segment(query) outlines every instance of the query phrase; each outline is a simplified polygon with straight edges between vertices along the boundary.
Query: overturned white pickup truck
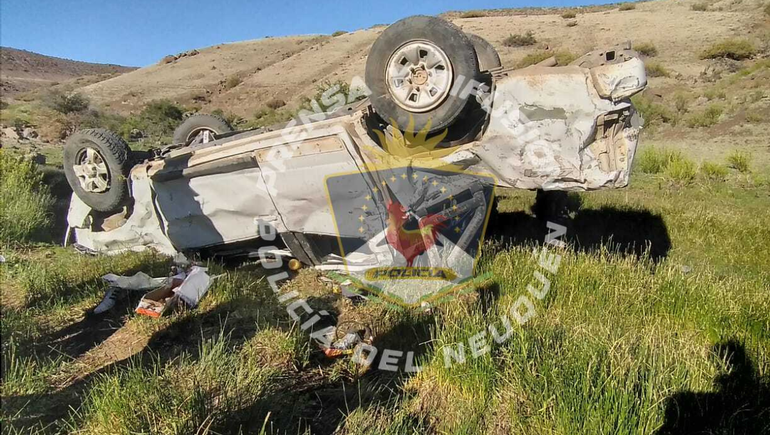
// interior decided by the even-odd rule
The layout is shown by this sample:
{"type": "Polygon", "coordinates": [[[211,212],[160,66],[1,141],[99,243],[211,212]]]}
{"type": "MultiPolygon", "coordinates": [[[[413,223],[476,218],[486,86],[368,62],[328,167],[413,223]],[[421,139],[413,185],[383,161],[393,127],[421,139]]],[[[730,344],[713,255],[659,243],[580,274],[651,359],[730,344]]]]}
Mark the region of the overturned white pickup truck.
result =
{"type": "MultiPolygon", "coordinates": [[[[488,216],[489,195],[474,194],[488,187],[574,191],[626,187],[642,123],[628,98],[646,88],[645,66],[628,44],[590,52],[566,66],[558,65],[551,59],[523,69],[504,69],[491,44],[438,18],[417,16],[401,20],[384,31],[371,48],[366,67],[367,100],[273,129],[233,132],[220,120],[203,115],[190,117],[176,134],[177,144],[158,150],[152,158],[139,161],[119,137],[105,130],[85,130],[70,137],[65,149],[65,172],[74,192],[68,217],[68,238],[86,249],[106,253],[153,248],[168,254],[192,250],[225,253],[247,252],[265,245],[259,226],[268,223],[277,231],[275,255],[292,257],[312,266],[333,268],[350,266],[348,242],[353,239],[354,251],[396,224],[414,227],[402,236],[386,237],[395,263],[420,264],[421,255],[440,243],[424,242],[421,249],[407,250],[409,231],[423,239],[437,238],[427,228],[454,229],[459,235],[472,227],[478,232],[480,216],[488,216]],[[482,174],[459,183],[447,180],[449,173],[482,174]],[[473,201],[457,202],[464,190],[473,201]],[[466,226],[452,227],[452,218],[466,226]]],[[[454,239],[452,246],[468,242],[454,239]]]]}

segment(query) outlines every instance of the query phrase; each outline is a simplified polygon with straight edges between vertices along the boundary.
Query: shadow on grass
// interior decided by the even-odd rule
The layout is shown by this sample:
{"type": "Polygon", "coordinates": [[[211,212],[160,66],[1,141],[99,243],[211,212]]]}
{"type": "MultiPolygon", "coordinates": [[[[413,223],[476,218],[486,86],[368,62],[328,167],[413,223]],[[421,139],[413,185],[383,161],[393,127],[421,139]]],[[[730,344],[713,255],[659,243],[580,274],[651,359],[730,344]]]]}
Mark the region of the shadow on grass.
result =
{"type": "Polygon", "coordinates": [[[745,347],[735,339],[717,344],[713,348],[713,352],[727,367],[727,372],[719,375],[714,381],[715,392],[700,392],[684,391],[676,392],[665,401],[664,423],[655,435],[726,433],[724,434],[763,434],[770,433],[770,378],[763,379],[746,353],[745,347]]]}
{"type": "MultiPolygon", "coordinates": [[[[3,397],[4,415],[17,415],[6,423],[18,430],[46,425],[55,432],[63,427],[87,399],[90,390],[102,377],[124,371],[139,364],[153,374],[160,367],[174,363],[184,354],[190,363],[200,360],[201,342],[219,337],[223,332],[228,336],[228,346],[233,352],[266,326],[288,331],[295,327],[284,311],[266,317],[255,312],[266,308],[256,305],[253,299],[239,297],[223,302],[207,312],[190,311],[174,314],[180,318],[151,336],[146,347],[133,355],[86,374],[46,393],[3,397]]],[[[348,357],[338,360],[329,359],[313,345],[309,367],[302,369],[284,368],[279,378],[277,388],[240,409],[225,411],[209,429],[217,433],[252,433],[252,428],[258,430],[269,416],[269,433],[334,433],[348,414],[356,409],[394,400],[402,393],[399,388],[409,373],[378,370],[379,357],[374,360],[372,369],[363,374],[356,375],[345,365],[348,357]]],[[[62,352],[76,359],[108,338],[125,323],[127,310],[135,305],[135,297],[121,299],[117,307],[105,316],[89,316],[46,337],[47,341],[62,352]]],[[[433,318],[425,315],[415,322],[410,319],[397,323],[376,339],[374,345],[381,349],[387,347],[406,350],[417,349],[427,350],[433,318]]],[[[309,301],[314,305],[320,301],[309,301]]]]}
{"type": "MultiPolygon", "coordinates": [[[[99,315],[95,315],[90,311],[85,314],[82,319],[63,328],[43,336],[37,343],[37,347],[51,349],[57,354],[64,355],[74,359],[79,357],[108,339],[126,323],[129,314],[141,298],[142,292],[126,292],[116,302],[115,307],[106,313],[99,315]]],[[[46,349],[38,349],[38,353],[46,349]]]]}
{"type": "Polygon", "coordinates": [[[609,251],[639,257],[649,255],[650,259],[656,263],[666,258],[671,248],[671,240],[665,223],[660,215],[643,210],[623,209],[607,206],[596,209],[583,208],[579,195],[548,191],[549,195],[539,195],[532,207],[532,214],[522,211],[509,212],[493,211],[485,238],[492,240],[500,240],[506,244],[542,244],[550,230],[546,227],[546,222],[551,221],[567,227],[567,234],[561,239],[569,242],[577,252],[595,252],[605,248],[609,251]]]}

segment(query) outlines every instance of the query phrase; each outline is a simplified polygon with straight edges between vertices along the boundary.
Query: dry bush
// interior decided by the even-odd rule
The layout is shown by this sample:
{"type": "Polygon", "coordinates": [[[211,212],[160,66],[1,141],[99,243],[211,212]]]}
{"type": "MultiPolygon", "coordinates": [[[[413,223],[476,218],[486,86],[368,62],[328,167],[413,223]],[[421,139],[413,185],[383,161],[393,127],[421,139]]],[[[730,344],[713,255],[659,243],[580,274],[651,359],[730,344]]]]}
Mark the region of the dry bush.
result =
{"type": "Polygon", "coordinates": [[[285,100],[275,98],[270,100],[265,104],[268,108],[275,110],[280,108],[286,105],[286,104],[285,100]]]}
{"type": "Polygon", "coordinates": [[[460,18],[474,18],[485,17],[486,15],[483,11],[473,10],[472,11],[468,11],[464,12],[460,15],[460,18]]]}
{"type": "Polygon", "coordinates": [[[717,104],[711,104],[708,108],[701,112],[691,114],[686,120],[687,125],[692,128],[709,127],[717,124],[724,110],[722,106],[717,104]]]}
{"type": "Polygon", "coordinates": [[[700,58],[703,59],[711,59],[726,58],[736,60],[742,60],[751,58],[757,54],[757,48],[750,41],[743,39],[730,39],[714,44],[702,52],[700,58]]]}
{"type": "Polygon", "coordinates": [[[713,87],[708,89],[704,91],[703,95],[706,99],[710,101],[715,100],[726,100],[727,96],[726,90],[718,86],[713,87]]]}
{"type": "Polygon", "coordinates": [[[226,90],[230,90],[230,89],[234,88],[240,84],[241,84],[242,80],[240,77],[236,76],[230,76],[226,81],[224,86],[226,90]]]}
{"type": "Polygon", "coordinates": [[[708,10],[708,4],[706,3],[696,3],[691,6],[691,10],[696,11],[703,12],[708,10]]]}
{"type": "Polygon", "coordinates": [[[537,41],[532,31],[528,31],[523,34],[513,34],[509,36],[502,41],[502,44],[507,47],[516,47],[529,46],[534,45],[537,41]]]}
{"type": "Polygon", "coordinates": [[[619,8],[620,11],[627,11],[636,9],[636,5],[632,3],[623,3],[625,4],[621,4],[619,8]]]}
{"type": "Polygon", "coordinates": [[[574,27],[578,25],[577,21],[568,21],[566,25],[568,27],[574,27]]]}
{"type": "Polygon", "coordinates": [[[661,64],[657,62],[649,62],[645,64],[645,69],[648,77],[669,77],[670,74],[666,68],[661,64]]]}
{"type": "Polygon", "coordinates": [[[633,49],[642,55],[649,57],[653,57],[657,55],[658,51],[656,47],[653,43],[649,42],[645,42],[643,43],[635,44],[633,49]]]}
{"type": "Polygon", "coordinates": [[[577,14],[573,11],[569,11],[562,14],[561,17],[565,19],[572,19],[576,18],[577,14]]]}
{"type": "Polygon", "coordinates": [[[347,31],[339,30],[334,32],[330,35],[333,37],[335,37],[347,34],[348,33],[347,31]]]}
{"type": "Polygon", "coordinates": [[[675,103],[675,107],[678,113],[683,114],[688,111],[688,106],[690,102],[690,98],[688,94],[682,92],[678,92],[680,93],[675,94],[674,99],[675,103]]]}
{"type": "Polygon", "coordinates": [[[761,122],[765,119],[762,115],[755,112],[750,112],[745,115],[745,118],[746,122],[751,123],[759,123],[761,122]]]}
{"type": "Polygon", "coordinates": [[[732,168],[737,170],[742,173],[750,172],[750,165],[752,158],[751,153],[739,151],[735,151],[729,155],[727,159],[729,164],[732,168]]]}
{"type": "Polygon", "coordinates": [[[700,170],[703,175],[708,179],[714,181],[723,181],[727,178],[728,172],[728,168],[721,164],[705,161],[701,165],[700,170]]]}

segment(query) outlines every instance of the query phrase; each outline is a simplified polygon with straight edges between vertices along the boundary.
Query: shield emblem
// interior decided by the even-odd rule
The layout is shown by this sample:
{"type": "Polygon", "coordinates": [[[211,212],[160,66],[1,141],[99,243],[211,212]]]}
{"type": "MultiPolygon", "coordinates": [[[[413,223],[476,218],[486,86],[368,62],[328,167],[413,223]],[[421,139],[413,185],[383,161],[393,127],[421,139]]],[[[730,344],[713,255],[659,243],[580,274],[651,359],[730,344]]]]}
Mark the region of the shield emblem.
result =
{"type": "Polygon", "coordinates": [[[432,304],[451,296],[467,286],[473,276],[475,263],[479,255],[494,196],[494,177],[484,174],[475,174],[453,169],[415,166],[414,162],[406,166],[380,168],[362,173],[333,175],[326,178],[326,187],[336,227],[340,249],[349,279],[358,287],[388,302],[401,306],[414,307],[427,302],[432,304]]]}

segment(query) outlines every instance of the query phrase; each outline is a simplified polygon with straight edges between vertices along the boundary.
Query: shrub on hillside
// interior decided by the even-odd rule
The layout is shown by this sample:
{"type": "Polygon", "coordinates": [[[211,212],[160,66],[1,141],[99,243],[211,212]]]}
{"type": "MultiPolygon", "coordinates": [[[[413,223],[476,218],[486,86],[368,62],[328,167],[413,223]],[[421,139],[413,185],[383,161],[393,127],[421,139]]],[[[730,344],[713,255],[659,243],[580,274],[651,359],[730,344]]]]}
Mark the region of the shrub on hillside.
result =
{"type": "Polygon", "coordinates": [[[635,44],[633,47],[636,51],[642,55],[649,57],[653,57],[657,55],[658,51],[656,47],[653,43],[649,42],[645,42],[643,43],[635,44]]]}
{"type": "Polygon", "coordinates": [[[225,112],[221,109],[216,109],[212,111],[211,110],[211,114],[219,117],[223,119],[232,127],[237,130],[241,128],[247,121],[242,117],[234,113],[230,112],[225,112]]]}
{"type": "Polygon", "coordinates": [[[464,12],[460,15],[460,18],[477,18],[486,16],[486,15],[483,11],[473,10],[472,11],[468,11],[464,12]]]}
{"type": "Polygon", "coordinates": [[[651,126],[663,123],[670,124],[676,124],[678,120],[677,115],[664,105],[654,102],[651,98],[644,94],[638,94],[631,99],[637,111],[642,117],[646,126],[651,126]]]}
{"type": "Polygon", "coordinates": [[[567,11],[561,15],[562,18],[567,19],[572,19],[576,18],[577,15],[576,12],[572,11],[567,11]]]}
{"type": "Polygon", "coordinates": [[[683,92],[680,92],[674,95],[674,101],[675,107],[678,113],[681,114],[687,113],[690,100],[689,95],[683,92]]]}
{"type": "Polygon", "coordinates": [[[0,112],[0,120],[5,125],[9,125],[17,130],[21,130],[26,127],[34,124],[33,119],[36,114],[36,106],[28,103],[16,103],[12,104],[7,104],[0,112]]]}
{"type": "Polygon", "coordinates": [[[661,64],[657,62],[647,62],[645,65],[645,69],[648,77],[669,77],[669,73],[667,69],[661,64]]]}
{"type": "Polygon", "coordinates": [[[636,5],[633,3],[624,3],[620,5],[619,10],[622,11],[627,11],[636,9],[636,5]]]}
{"type": "Polygon", "coordinates": [[[568,21],[566,24],[567,27],[574,27],[578,25],[577,21],[568,21]]]}
{"type": "Polygon", "coordinates": [[[636,160],[636,165],[638,169],[644,173],[651,174],[657,174],[661,172],[665,169],[667,159],[665,151],[652,146],[648,146],[642,148],[636,160]]]}
{"type": "Polygon", "coordinates": [[[162,140],[169,139],[173,134],[174,129],[182,122],[184,111],[181,107],[167,100],[156,100],[147,104],[139,114],[128,117],[118,130],[121,136],[127,140],[131,139],[133,130],[137,130],[142,132],[144,136],[156,140],[162,140]]]}
{"type": "Polygon", "coordinates": [[[715,86],[704,91],[703,96],[710,101],[719,99],[720,100],[725,100],[727,97],[726,91],[723,88],[715,86]]]}
{"type": "Polygon", "coordinates": [[[737,170],[742,173],[750,172],[750,163],[752,158],[750,153],[746,152],[739,151],[735,151],[729,155],[727,159],[729,164],[732,168],[737,170]]]}
{"type": "Polygon", "coordinates": [[[675,181],[686,184],[692,182],[695,178],[697,171],[697,165],[691,160],[685,157],[681,153],[673,152],[669,156],[665,172],[668,177],[675,181]]]}
{"type": "Polygon", "coordinates": [[[753,123],[758,123],[763,122],[764,118],[762,115],[755,112],[750,112],[745,115],[745,118],[746,122],[753,123]]]}
{"type": "Polygon", "coordinates": [[[51,224],[50,210],[53,204],[53,200],[48,188],[42,181],[42,175],[37,169],[37,165],[31,161],[7,155],[4,151],[0,150],[0,244],[28,241],[45,235],[51,224]]]}
{"type": "Polygon", "coordinates": [[[528,31],[523,34],[513,34],[504,39],[502,42],[503,45],[509,47],[518,47],[534,45],[537,41],[532,31],[528,31]]]}
{"type": "Polygon", "coordinates": [[[65,114],[80,112],[85,111],[89,106],[89,99],[81,94],[77,93],[66,93],[56,90],[44,94],[42,100],[44,105],[60,113],[65,114]]]}
{"type": "Polygon", "coordinates": [[[336,82],[325,81],[317,85],[315,94],[311,97],[302,97],[298,112],[303,112],[307,111],[314,112],[325,112],[346,104],[366,98],[363,88],[351,88],[350,84],[341,80],[334,81],[336,82]]]}
{"type": "Polygon", "coordinates": [[[724,181],[727,177],[728,173],[728,169],[726,166],[716,163],[705,161],[701,165],[700,169],[702,174],[708,179],[714,181],[724,181]]]}
{"type": "Polygon", "coordinates": [[[336,37],[344,35],[348,33],[347,31],[339,30],[334,32],[330,35],[333,37],[336,37]]]}
{"type": "Polygon", "coordinates": [[[651,146],[642,149],[637,159],[636,166],[641,172],[651,174],[658,174],[663,173],[668,177],[677,182],[688,183],[694,179],[697,172],[697,165],[679,152],[651,146]]]}
{"type": "Polygon", "coordinates": [[[702,52],[700,56],[701,59],[711,59],[726,58],[736,60],[742,60],[751,58],[757,54],[757,50],[753,43],[744,39],[728,39],[714,44],[702,52]]]}
{"type": "Polygon", "coordinates": [[[247,121],[244,127],[248,129],[255,128],[260,128],[264,127],[289,121],[294,115],[294,113],[287,110],[279,110],[268,108],[264,108],[254,113],[253,119],[247,121]]]}
{"type": "Polygon", "coordinates": [[[286,105],[285,101],[281,99],[275,99],[275,98],[270,100],[265,104],[268,108],[276,110],[286,105]]]}
{"type": "Polygon", "coordinates": [[[706,3],[696,3],[692,5],[691,6],[691,10],[696,11],[701,11],[699,12],[707,11],[708,9],[708,4],[706,3]]]}
{"type": "Polygon", "coordinates": [[[225,82],[224,87],[227,90],[229,90],[236,87],[240,84],[241,84],[242,80],[240,77],[236,76],[229,76],[225,82]]]}
{"type": "Polygon", "coordinates": [[[713,104],[701,112],[691,114],[686,120],[687,125],[692,128],[709,127],[717,124],[724,110],[721,105],[713,104]]]}

